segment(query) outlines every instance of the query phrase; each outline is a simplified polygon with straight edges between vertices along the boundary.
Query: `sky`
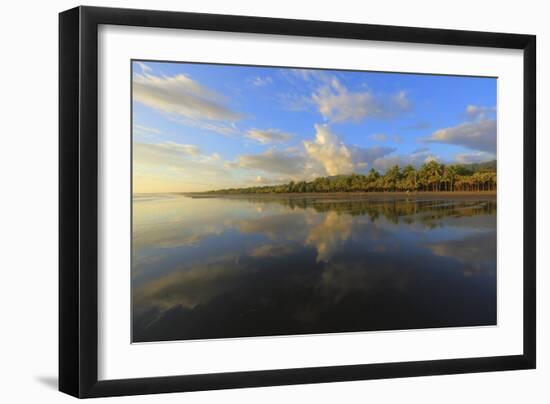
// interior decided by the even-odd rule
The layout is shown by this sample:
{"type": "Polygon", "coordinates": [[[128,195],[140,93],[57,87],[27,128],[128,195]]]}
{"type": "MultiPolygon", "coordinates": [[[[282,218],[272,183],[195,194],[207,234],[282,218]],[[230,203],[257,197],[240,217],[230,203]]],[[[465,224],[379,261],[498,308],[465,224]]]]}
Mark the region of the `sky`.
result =
{"type": "Polygon", "coordinates": [[[496,159],[496,129],[497,79],[493,78],[271,67],[140,61],[132,61],[132,93],[133,189],[135,193],[174,192],[197,192],[216,189],[276,184],[342,174],[365,173],[372,167],[381,172],[396,164],[417,166],[434,159],[444,164],[481,162],[496,159]]]}

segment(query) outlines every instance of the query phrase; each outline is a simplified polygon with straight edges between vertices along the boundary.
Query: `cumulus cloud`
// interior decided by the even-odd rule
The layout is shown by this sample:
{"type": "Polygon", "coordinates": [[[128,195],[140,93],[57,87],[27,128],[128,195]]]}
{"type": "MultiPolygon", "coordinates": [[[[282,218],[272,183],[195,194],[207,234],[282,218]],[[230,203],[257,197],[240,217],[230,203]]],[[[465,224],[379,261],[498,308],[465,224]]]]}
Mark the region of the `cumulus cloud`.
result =
{"type": "Polygon", "coordinates": [[[496,111],[496,107],[490,107],[474,105],[471,104],[466,107],[465,115],[467,119],[472,121],[485,120],[492,116],[496,111]]]}
{"type": "Polygon", "coordinates": [[[408,154],[400,155],[393,155],[391,156],[378,158],[374,161],[373,166],[377,169],[383,172],[392,167],[396,165],[403,167],[407,165],[411,165],[417,167],[423,164],[433,160],[440,160],[437,156],[431,152],[429,148],[419,148],[408,154]]]}
{"type": "Polygon", "coordinates": [[[326,125],[315,125],[315,139],[303,141],[301,147],[295,147],[278,150],[272,149],[260,154],[253,154],[241,155],[234,162],[227,163],[227,167],[259,170],[265,173],[279,175],[276,180],[271,176],[265,177],[261,175],[256,176],[257,183],[266,183],[281,182],[281,178],[288,180],[308,180],[319,176],[347,174],[364,171],[373,165],[374,161],[395,151],[395,147],[384,147],[380,146],[365,148],[347,145],[326,125]]]}
{"type": "Polygon", "coordinates": [[[311,141],[304,141],[304,146],[307,153],[310,157],[321,164],[329,175],[345,174],[353,172],[354,168],[351,150],[334,134],[330,130],[328,126],[320,125],[315,125],[316,133],[315,140],[311,141]]]}
{"type": "Polygon", "coordinates": [[[310,158],[322,165],[328,175],[336,175],[362,171],[368,167],[377,159],[395,151],[395,148],[387,147],[377,147],[363,148],[354,146],[352,147],[346,145],[336,134],[332,133],[329,127],[325,125],[315,125],[316,135],[314,140],[310,141],[304,141],[304,145],[306,152],[310,158]]]}
{"type": "Polygon", "coordinates": [[[335,76],[330,76],[323,79],[324,83],[312,96],[312,100],[324,118],[331,122],[336,122],[353,121],[358,122],[368,118],[391,118],[401,113],[408,111],[411,107],[411,103],[405,92],[399,92],[393,95],[381,95],[366,91],[354,92],[348,90],[335,76]]]}
{"type": "Polygon", "coordinates": [[[397,149],[393,147],[385,147],[380,146],[376,147],[362,148],[356,147],[352,148],[352,154],[356,172],[360,172],[362,170],[373,166],[376,161],[396,151],[397,149]]]}
{"type": "Polygon", "coordinates": [[[249,138],[259,142],[263,144],[276,143],[282,143],[287,141],[291,139],[292,135],[289,133],[283,132],[277,129],[268,129],[264,130],[256,129],[251,129],[247,131],[245,137],[249,138]]]}
{"type": "Polygon", "coordinates": [[[481,121],[463,123],[457,126],[437,130],[428,138],[423,141],[430,143],[441,143],[458,145],[475,150],[496,153],[496,120],[479,120],[481,121]]]}
{"type": "Polygon", "coordinates": [[[233,123],[241,119],[243,115],[229,108],[226,104],[224,96],[211,90],[184,74],[180,74],[173,76],[158,76],[144,72],[143,74],[135,74],[133,78],[133,96],[135,100],[147,106],[157,110],[181,118],[182,123],[193,123],[197,126],[202,123],[213,125],[213,129],[220,128],[220,122],[233,123]]]}
{"type": "Polygon", "coordinates": [[[303,156],[296,154],[273,150],[269,150],[260,154],[252,154],[239,156],[236,161],[228,164],[229,167],[234,168],[243,168],[260,170],[269,173],[276,173],[290,175],[295,175],[304,171],[305,163],[303,156]]]}

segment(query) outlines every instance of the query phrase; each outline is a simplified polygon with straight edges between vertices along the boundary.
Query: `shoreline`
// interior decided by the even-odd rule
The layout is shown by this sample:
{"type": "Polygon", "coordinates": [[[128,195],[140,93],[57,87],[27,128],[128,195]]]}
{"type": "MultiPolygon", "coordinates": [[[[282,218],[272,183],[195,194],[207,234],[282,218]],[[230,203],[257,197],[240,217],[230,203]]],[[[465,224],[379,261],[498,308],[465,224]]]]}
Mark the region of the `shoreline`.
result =
{"type": "Polygon", "coordinates": [[[444,191],[436,192],[426,191],[420,192],[342,192],[298,193],[242,193],[238,194],[226,193],[173,193],[176,194],[198,199],[203,198],[217,198],[240,199],[246,198],[269,199],[293,199],[314,198],[323,199],[327,198],[334,199],[414,199],[418,200],[427,199],[483,199],[496,200],[496,191],[455,191],[457,192],[444,191]]]}

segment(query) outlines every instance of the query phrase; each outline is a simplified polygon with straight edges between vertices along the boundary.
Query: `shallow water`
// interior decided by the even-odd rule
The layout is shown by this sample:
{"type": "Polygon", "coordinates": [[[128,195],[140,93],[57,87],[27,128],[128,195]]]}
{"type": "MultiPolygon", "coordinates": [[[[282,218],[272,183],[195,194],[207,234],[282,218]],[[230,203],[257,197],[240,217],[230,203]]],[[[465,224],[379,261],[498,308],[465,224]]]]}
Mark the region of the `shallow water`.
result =
{"type": "Polygon", "coordinates": [[[426,199],[306,197],[195,198],[169,194],[165,195],[135,195],[133,202],[133,255],[132,260],[133,342],[382,330],[491,325],[496,324],[496,202],[491,199],[426,199]]]}

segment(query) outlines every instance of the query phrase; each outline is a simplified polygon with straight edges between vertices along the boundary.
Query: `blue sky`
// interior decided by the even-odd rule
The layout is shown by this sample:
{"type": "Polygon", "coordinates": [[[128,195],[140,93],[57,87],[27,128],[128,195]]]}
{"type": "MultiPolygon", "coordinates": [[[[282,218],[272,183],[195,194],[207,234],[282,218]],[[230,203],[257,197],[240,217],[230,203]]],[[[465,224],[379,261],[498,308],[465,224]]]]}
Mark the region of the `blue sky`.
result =
{"type": "Polygon", "coordinates": [[[282,68],[133,61],[133,146],[134,192],[182,192],[286,182],[290,180],[308,180],[318,176],[367,172],[371,167],[383,172],[390,166],[411,164],[417,166],[432,159],[447,163],[467,163],[496,159],[496,78],[489,78],[282,68]]]}

